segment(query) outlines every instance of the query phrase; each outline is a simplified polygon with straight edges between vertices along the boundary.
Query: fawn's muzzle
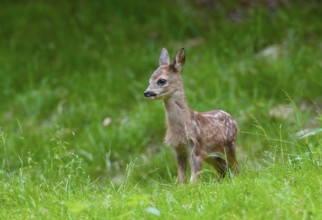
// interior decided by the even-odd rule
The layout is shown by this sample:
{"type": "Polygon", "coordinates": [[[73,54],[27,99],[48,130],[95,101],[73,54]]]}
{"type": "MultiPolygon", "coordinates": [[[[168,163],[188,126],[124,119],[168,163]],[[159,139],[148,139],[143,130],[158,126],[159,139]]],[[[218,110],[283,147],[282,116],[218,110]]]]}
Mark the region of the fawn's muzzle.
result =
{"type": "Polygon", "coordinates": [[[145,91],[144,94],[145,97],[156,97],[154,96],[158,95],[153,92],[149,91],[145,91]]]}

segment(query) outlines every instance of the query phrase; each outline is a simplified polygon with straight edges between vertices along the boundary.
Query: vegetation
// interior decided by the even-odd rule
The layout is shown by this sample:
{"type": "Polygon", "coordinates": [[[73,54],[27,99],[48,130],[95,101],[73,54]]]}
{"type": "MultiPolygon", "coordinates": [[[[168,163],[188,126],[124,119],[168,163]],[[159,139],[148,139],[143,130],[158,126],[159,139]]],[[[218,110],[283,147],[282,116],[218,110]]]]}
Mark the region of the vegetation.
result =
{"type": "Polygon", "coordinates": [[[321,4],[313,1],[304,4],[296,3],[272,11],[257,5],[244,10],[232,3],[211,9],[198,7],[191,2],[175,1],[81,1],[75,2],[59,0],[53,1],[32,0],[26,1],[1,1],[0,6],[0,153],[1,157],[0,178],[0,219],[125,219],[321,219],[322,189],[322,92],[322,59],[321,4]],[[162,47],[167,47],[173,57],[180,47],[185,47],[187,59],[182,74],[190,107],[200,111],[218,108],[231,113],[239,123],[240,131],[237,143],[241,174],[218,182],[214,171],[206,165],[199,184],[180,186],[175,184],[176,167],[172,151],[162,144],[165,128],[163,107],[161,102],[149,101],[143,97],[150,75],[158,65],[158,59],[162,47]]]}

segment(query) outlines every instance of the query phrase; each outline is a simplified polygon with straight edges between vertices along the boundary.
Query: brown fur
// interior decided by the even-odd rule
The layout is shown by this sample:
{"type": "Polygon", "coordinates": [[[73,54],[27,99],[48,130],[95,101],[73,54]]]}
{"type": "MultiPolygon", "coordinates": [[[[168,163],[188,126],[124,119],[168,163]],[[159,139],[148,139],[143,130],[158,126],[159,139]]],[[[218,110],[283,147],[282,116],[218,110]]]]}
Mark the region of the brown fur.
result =
{"type": "Polygon", "coordinates": [[[232,169],[239,173],[235,152],[235,140],[238,130],[236,121],[227,113],[221,110],[216,110],[205,112],[197,112],[189,108],[188,104],[186,100],[182,80],[180,75],[180,71],[185,61],[184,49],[182,47],[171,64],[168,53],[166,49],[162,49],[160,57],[160,66],[151,76],[148,89],[144,93],[146,97],[153,99],[162,99],[164,103],[166,114],[167,130],[164,141],[166,145],[174,147],[178,169],[178,174],[177,181],[180,183],[186,183],[187,162],[190,154],[191,172],[190,182],[196,182],[199,178],[199,173],[202,167],[202,161],[205,161],[218,171],[220,177],[224,177],[228,169],[232,169]],[[166,81],[163,85],[160,80],[166,81]]]}

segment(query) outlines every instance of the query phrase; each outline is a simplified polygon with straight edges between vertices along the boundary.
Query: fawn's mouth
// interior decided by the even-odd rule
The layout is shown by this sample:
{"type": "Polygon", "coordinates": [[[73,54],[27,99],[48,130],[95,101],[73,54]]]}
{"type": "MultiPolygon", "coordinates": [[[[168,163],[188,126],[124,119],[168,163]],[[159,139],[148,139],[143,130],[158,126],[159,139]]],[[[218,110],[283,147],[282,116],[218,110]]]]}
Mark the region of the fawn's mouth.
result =
{"type": "Polygon", "coordinates": [[[145,91],[144,94],[144,96],[150,99],[156,99],[157,95],[156,93],[149,91],[145,91]]]}
{"type": "Polygon", "coordinates": [[[154,100],[158,98],[155,96],[151,96],[150,97],[146,97],[147,99],[154,100]]]}

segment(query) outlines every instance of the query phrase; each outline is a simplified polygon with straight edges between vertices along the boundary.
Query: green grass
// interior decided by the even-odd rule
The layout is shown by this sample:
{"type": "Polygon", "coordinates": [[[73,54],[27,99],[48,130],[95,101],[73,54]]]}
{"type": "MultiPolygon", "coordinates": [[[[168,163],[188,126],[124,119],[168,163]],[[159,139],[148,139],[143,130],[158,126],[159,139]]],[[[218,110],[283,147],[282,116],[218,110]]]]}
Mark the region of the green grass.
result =
{"type": "Polygon", "coordinates": [[[221,6],[216,9],[199,8],[191,2],[151,1],[82,1],[76,2],[31,0],[27,1],[1,1],[0,9],[0,219],[9,219],[240,219],[321,219],[322,189],[322,114],[322,58],[321,3],[290,4],[273,12],[260,7],[253,7],[241,14],[241,20],[233,21],[228,17],[235,4],[221,6]],[[161,102],[151,102],[142,97],[150,76],[158,64],[159,54],[162,47],[167,47],[172,57],[181,46],[186,48],[187,60],[182,74],[190,107],[198,110],[223,109],[232,114],[239,123],[240,131],[237,142],[241,174],[218,182],[214,171],[205,164],[200,184],[180,186],[175,184],[176,166],[171,150],[161,143],[165,132],[164,112],[161,102]],[[107,127],[102,126],[105,117],[111,118],[111,124],[107,127]]]}

